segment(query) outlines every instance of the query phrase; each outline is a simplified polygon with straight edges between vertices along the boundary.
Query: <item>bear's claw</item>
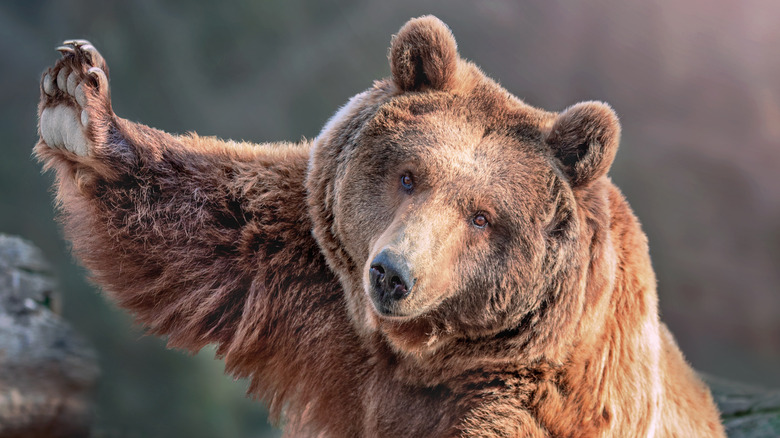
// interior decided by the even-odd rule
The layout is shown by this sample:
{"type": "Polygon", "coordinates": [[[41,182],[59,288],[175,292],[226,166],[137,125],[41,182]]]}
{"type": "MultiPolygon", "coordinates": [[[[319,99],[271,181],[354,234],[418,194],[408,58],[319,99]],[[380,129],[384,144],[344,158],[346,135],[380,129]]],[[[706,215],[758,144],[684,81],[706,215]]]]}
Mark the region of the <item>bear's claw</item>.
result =
{"type": "Polygon", "coordinates": [[[92,67],[87,71],[89,75],[93,76],[98,83],[100,87],[107,87],[108,83],[108,79],[106,74],[104,70],[100,68],[96,67],[92,67]]]}
{"type": "Polygon", "coordinates": [[[75,53],[75,51],[72,47],[66,46],[60,46],[55,49],[56,50],[64,54],[65,53],[75,53]]]}
{"type": "Polygon", "coordinates": [[[66,150],[81,156],[90,155],[95,137],[94,117],[101,117],[102,110],[91,114],[97,109],[110,109],[108,82],[105,60],[90,42],[84,40],[67,40],[57,49],[63,56],[43,76],[41,82],[41,95],[40,134],[44,143],[53,148],[66,150]]]}
{"type": "Polygon", "coordinates": [[[75,39],[71,40],[67,40],[63,42],[63,44],[68,45],[74,46],[75,47],[79,47],[79,46],[91,44],[88,40],[80,39],[75,39]]]}

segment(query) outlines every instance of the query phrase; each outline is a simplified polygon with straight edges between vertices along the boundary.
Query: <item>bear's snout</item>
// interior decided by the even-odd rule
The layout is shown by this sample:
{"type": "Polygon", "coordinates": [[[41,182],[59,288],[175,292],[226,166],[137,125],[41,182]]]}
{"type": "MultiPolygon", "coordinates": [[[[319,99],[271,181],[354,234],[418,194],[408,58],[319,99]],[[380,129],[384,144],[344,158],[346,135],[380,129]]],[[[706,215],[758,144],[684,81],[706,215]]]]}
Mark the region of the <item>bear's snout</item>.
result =
{"type": "Polygon", "coordinates": [[[411,271],[405,258],[399,254],[389,249],[383,249],[372,261],[369,270],[369,278],[373,301],[381,314],[389,316],[395,314],[395,303],[406,298],[409,294],[415,282],[411,275],[411,271]]]}

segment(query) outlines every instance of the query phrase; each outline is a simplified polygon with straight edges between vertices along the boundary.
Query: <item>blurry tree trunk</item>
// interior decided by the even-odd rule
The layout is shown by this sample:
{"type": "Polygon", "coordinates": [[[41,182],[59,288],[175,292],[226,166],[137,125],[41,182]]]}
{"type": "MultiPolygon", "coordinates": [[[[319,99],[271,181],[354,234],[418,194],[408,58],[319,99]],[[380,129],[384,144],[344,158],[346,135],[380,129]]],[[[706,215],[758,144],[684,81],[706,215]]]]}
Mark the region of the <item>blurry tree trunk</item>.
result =
{"type": "Polygon", "coordinates": [[[0,438],[34,438],[85,437],[90,435],[92,410],[88,394],[99,374],[96,357],[93,350],[58,314],[58,298],[48,265],[37,248],[20,238],[0,234],[0,438]]]}

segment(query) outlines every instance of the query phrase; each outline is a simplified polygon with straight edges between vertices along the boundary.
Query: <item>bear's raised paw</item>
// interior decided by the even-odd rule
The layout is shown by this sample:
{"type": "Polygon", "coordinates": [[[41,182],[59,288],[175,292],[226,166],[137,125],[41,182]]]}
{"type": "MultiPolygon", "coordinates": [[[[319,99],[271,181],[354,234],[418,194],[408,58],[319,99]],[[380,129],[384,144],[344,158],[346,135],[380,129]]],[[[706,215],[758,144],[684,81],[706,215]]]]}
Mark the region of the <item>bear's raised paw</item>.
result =
{"type": "Polygon", "coordinates": [[[68,151],[79,156],[90,156],[97,138],[108,129],[112,113],[110,103],[107,69],[104,59],[90,42],[84,40],[67,40],[57,50],[62,53],[62,58],[44,73],[41,83],[40,124],[40,137],[51,148],[68,151]]]}

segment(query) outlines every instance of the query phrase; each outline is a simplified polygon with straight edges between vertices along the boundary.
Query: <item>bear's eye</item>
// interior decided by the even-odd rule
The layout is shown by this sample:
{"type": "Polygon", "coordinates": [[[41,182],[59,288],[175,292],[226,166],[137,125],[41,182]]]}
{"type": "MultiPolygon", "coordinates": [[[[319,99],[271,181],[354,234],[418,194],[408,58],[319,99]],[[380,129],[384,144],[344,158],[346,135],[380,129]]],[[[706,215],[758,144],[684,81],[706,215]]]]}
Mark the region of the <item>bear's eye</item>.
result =
{"type": "Polygon", "coordinates": [[[472,219],[472,224],[476,227],[481,229],[485,228],[488,224],[489,223],[485,215],[483,214],[476,214],[472,219]]]}
{"type": "Polygon", "coordinates": [[[414,187],[414,181],[410,173],[404,173],[406,174],[402,175],[400,181],[402,188],[408,192],[412,191],[414,187]]]}

